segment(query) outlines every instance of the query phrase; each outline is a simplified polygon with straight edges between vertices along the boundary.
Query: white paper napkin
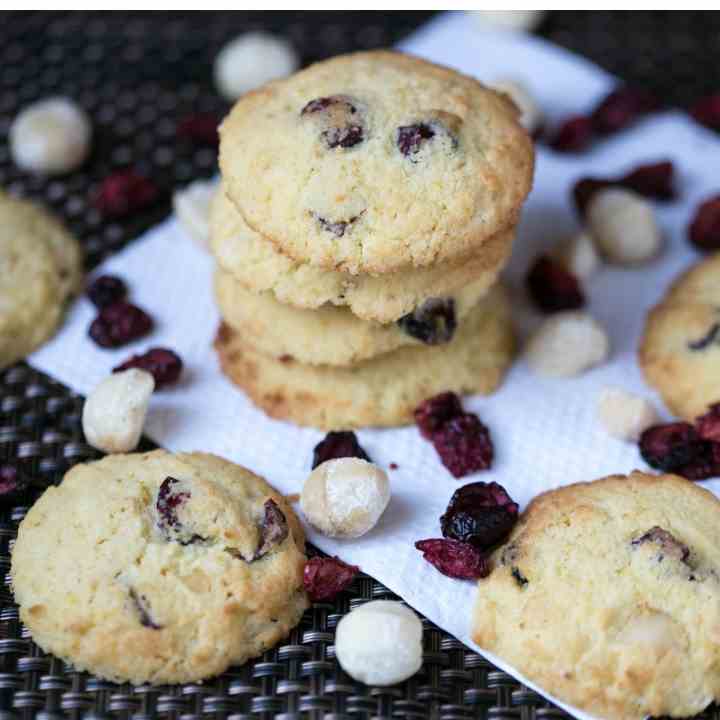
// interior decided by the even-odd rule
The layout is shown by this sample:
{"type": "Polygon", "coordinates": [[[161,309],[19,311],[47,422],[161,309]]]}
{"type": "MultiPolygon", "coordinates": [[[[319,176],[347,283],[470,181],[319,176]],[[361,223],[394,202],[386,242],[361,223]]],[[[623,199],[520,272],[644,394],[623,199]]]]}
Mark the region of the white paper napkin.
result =
{"type": "MultiPolygon", "coordinates": [[[[635,446],[606,437],[595,421],[595,403],[599,389],[610,384],[649,395],[634,356],[647,308],[658,300],[671,279],[698,257],[686,242],[686,227],[698,200],[719,189],[720,141],[676,112],[654,117],[579,156],[560,156],[539,148],[535,187],[529,199],[507,277],[515,291],[519,322],[525,332],[540,320],[524,298],[521,281],[532,257],[578,227],[568,194],[574,179],[586,174],[618,174],[641,162],[668,158],[677,163],[681,200],[657,209],[668,242],[664,256],[650,266],[629,270],[605,267],[586,284],[590,310],[609,330],[612,343],[611,362],[576,379],[548,380],[532,375],[519,360],[500,390],[491,397],[473,397],[464,403],[490,427],[497,451],[493,470],[458,482],[442,467],[431,445],[422,440],[416,428],[359,431],[360,441],[372,458],[386,469],[392,461],[400,467],[390,472],[393,499],[378,527],[364,538],[350,542],[333,541],[311,532],[310,540],[325,551],[361,566],[429,619],[472,647],[469,624],[475,584],[448,579],[426,563],[414,548],[415,540],[440,536],[438,520],[454,490],[465,481],[499,481],[523,507],[539,491],[644,466],[635,446]]],[[[62,331],[29,359],[31,363],[81,393],[87,393],[123,359],[152,345],[168,346],[179,351],[187,366],[180,386],[154,395],[145,431],[153,440],[173,451],[214,451],[262,474],[284,493],[298,492],[308,472],[313,447],[324,433],[268,419],[220,374],[211,344],[219,318],[211,296],[212,261],[169,219],[105,263],[100,270],[119,274],[129,281],[132,300],[150,311],[159,324],[152,337],[117,351],[99,350],[85,335],[95,312],[87,300],[76,302],[62,331]]],[[[471,18],[454,13],[439,17],[401,45],[404,49],[455,67],[489,81],[509,76],[524,80],[552,119],[587,109],[611,87],[614,79],[588,62],[539,39],[515,33],[481,31],[471,18]]],[[[488,653],[482,652],[492,662],[521,679],[517,672],[488,653]]],[[[718,492],[720,480],[704,483],[718,492]]],[[[579,718],[589,717],[568,707],[579,718]]]]}

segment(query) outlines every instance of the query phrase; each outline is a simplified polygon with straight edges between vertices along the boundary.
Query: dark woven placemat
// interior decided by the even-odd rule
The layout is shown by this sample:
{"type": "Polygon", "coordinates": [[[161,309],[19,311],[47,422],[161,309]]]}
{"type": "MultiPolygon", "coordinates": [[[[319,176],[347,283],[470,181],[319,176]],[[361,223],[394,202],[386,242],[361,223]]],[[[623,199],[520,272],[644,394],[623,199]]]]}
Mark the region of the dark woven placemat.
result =
{"type": "MultiPolygon", "coordinates": [[[[430,13],[104,13],[0,13],[0,186],[43,201],[60,214],[85,245],[88,269],[168,213],[171,188],[215,172],[215,151],[176,139],[177,121],[196,112],[224,113],[226,105],[214,92],[211,81],[212,59],[225,41],[242,31],[262,28],[289,36],[306,62],[350,50],[391,45],[425,19],[430,13]],[[95,135],[93,155],[84,168],[61,179],[44,180],[21,173],[11,164],[5,139],[13,115],[28,101],[51,94],[69,94],[93,116],[95,135]],[[135,166],[162,185],[165,195],[155,208],[122,222],[105,222],[88,202],[96,183],[116,167],[135,166]]],[[[46,485],[59,482],[68,466],[100,455],[85,444],[80,425],[82,399],[48,377],[21,363],[0,374],[0,463],[14,463],[32,480],[33,487],[18,506],[0,510],[0,559],[6,578],[0,590],[0,718],[106,718],[295,717],[308,714],[319,718],[436,717],[448,720],[475,717],[497,720],[558,720],[569,717],[425,620],[425,660],[421,673],[396,688],[367,688],[349,679],[334,660],[332,648],[335,623],[353,606],[368,599],[395,597],[370,577],[362,576],[335,603],[315,604],[286,642],[258,659],[204,684],[157,688],[117,686],[75,671],[36,648],[18,621],[7,578],[12,540],[27,507],[46,485]]],[[[615,72],[664,92],[667,101],[679,103],[718,87],[718,17],[704,18],[702,13],[677,13],[673,21],[674,36],[663,13],[575,13],[552,13],[541,29],[550,39],[583,52],[615,72]],[[633,26],[643,38],[643,52],[632,53],[633,26]],[[682,63],[666,47],[683,37],[682,63]]],[[[701,717],[720,720],[714,708],[701,717]]]]}

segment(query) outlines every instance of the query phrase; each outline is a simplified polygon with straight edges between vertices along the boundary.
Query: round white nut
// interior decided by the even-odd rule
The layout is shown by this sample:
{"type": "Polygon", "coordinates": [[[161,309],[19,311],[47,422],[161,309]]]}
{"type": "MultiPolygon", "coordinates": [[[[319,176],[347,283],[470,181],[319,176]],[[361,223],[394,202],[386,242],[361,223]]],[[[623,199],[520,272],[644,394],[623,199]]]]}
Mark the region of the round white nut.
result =
{"type": "Polygon", "coordinates": [[[344,616],[338,624],[335,636],[335,654],[343,670],[356,680],[369,685],[387,686],[404,681],[416,673],[422,665],[422,623],[414,612],[399,602],[378,600],[365,603],[344,616]]]}
{"type": "Polygon", "coordinates": [[[52,97],[32,103],[20,111],[11,124],[9,132],[9,145],[11,157],[18,167],[34,173],[49,175],[67,173],[81,166],[89,152],[92,133],[91,123],[86,113],[73,101],[64,97],[52,97]]]}
{"type": "Polygon", "coordinates": [[[155,385],[153,375],[141,369],[129,369],[111,375],[100,383],[88,396],[83,407],[82,422],[85,438],[90,445],[107,453],[117,453],[130,452],[137,447],[142,432],[149,401],[155,385]]]}
{"type": "Polygon", "coordinates": [[[488,26],[499,29],[531,32],[539,26],[547,11],[539,10],[480,10],[478,11],[470,11],[474,18],[484,27],[488,26]]]}
{"type": "Polygon", "coordinates": [[[569,238],[558,247],[555,256],[564,268],[581,280],[587,279],[594,274],[601,262],[592,239],[587,232],[579,232],[569,238]]]}
{"type": "Polygon", "coordinates": [[[643,431],[659,422],[659,417],[655,407],[650,401],[639,395],[617,388],[604,388],[600,393],[597,406],[598,418],[608,434],[619,439],[630,441],[635,441],[639,438],[643,431]]]}
{"type": "Polygon", "coordinates": [[[588,228],[601,253],[608,261],[623,265],[636,265],[651,260],[659,254],[662,243],[662,236],[656,222],[652,206],[643,198],[634,192],[619,188],[608,188],[597,192],[591,199],[587,209],[588,228]]]}
{"type": "Polygon", "coordinates": [[[303,488],[300,501],[302,511],[310,524],[328,537],[357,538],[369,532],[378,522],[390,500],[390,487],[387,474],[379,467],[362,459],[349,457],[329,460],[319,465],[308,477],[303,488]]]}
{"type": "Polygon", "coordinates": [[[196,180],[185,187],[174,192],[172,200],[174,211],[180,223],[189,236],[205,249],[208,245],[210,205],[213,196],[217,189],[217,183],[209,180],[196,180]]]}
{"type": "Polygon", "coordinates": [[[525,358],[529,366],[538,374],[551,377],[570,377],[581,373],[603,362],[609,355],[609,340],[606,332],[588,313],[580,311],[569,311],[555,314],[543,322],[530,339],[525,350],[525,358]]]}
{"type": "Polygon", "coordinates": [[[290,74],[296,70],[299,65],[299,59],[291,44],[283,38],[263,33],[254,32],[242,34],[224,46],[217,55],[214,65],[214,76],[217,89],[227,100],[234,101],[245,93],[270,81],[290,74]]]}
{"type": "Polygon", "coordinates": [[[492,84],[493,89],[508,95],[520,111],[520,122],[530,134],[535,133],[542,126],[544,119],[542,111],[527,87],[521,82],[516,80],[504,79],[492,84]]]}

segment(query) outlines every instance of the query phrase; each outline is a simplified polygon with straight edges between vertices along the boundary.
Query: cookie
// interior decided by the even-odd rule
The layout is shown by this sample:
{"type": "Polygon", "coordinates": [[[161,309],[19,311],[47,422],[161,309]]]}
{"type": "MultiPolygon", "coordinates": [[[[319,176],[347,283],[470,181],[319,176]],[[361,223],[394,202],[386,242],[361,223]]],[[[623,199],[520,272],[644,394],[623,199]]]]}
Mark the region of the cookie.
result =
{"type": "Polygon", "coordinates": [[[617,475],[544,493],[532,501],[504,546],[493,554],[494,569],[489,577],[479,582],[473,620],[473,640],[558,698],[595,716],[617,720],[641,720],[648,716],[692,717],[720,695],[720,503],[712,493],[682,478],[670,475],[652,476],[637,471],[628,476],[617,475]]]}
{"type": "Polygon", "coordinates": [[[156,684],[190,682],[215,675],[272,647],[298,623],[308,603],[303,587],[304,535],[298,520],[282,496],[256,475],[219,457],[198,453],[175,455],[159,450],[145,454],[115,455],[70,469],[60,486],[48,488],[21,522],[12,555],[11,578],[21,619],[39,646],[80,669],[113,681],[156,684]]]}
{"type": "Polygon", "coordinates": [[[272,293],[256,293],[249,291],[229,273],[218,271],[215,276],[215,295],[220,312],[225,322],[236,331],[258,351],[276,359],[289,357],[302,364],[345,366],[378,356],[404,346],[419,345],[437,345],[450,342],[460,326],[486,290],[484,281],[477,281],[457,291],[453,295],[428,300],[414,313],[396,322],[385,324],[358,319],[349,309],[329,305],[313,310],[295,308],[279,303],[272,293]]]}
{"type": "Polygon", "coordinates": [[[707,411],[707,406],[720,401],[720,252],[695,265],[677,279],[662,300],[649,313],[639,351],[639,362],[646,380],[660,393],[665,403],[674,414],[691,421],[707,411]]]}
{"type": "Polygon", "coordinates": [[[272,417],[324,429],[343,429],[367,426],[391,426],[413,423],[413,409],[424,400],[443,391],[489,394],[498,387],[513,359],[515,343],[510,314],[510,305],[503,288],[495,287],[469,314],[450,343],[444,345],[405,347],[347,368],[304,365],[289,358],[275,359],[259,352],[241,335],[225,324],[220,327],[215,343],[223,372],[249,396],[252,401],[272,417]]]}
{"type": "Polygon", "coordinates": [[[392,322],[411,312],[429,298],[450,294],[469,283],[483,283],[486,289],[493,284],[509,256],[514,236],[514,231],[504,231],[486,240],[481,253],[462,260],[439,264],[428,268],[388,273],[381,276],[357,275],[319,268],[296,261],[278,251],[272,242],[250,229],[224,192],[218,192],[212,201],[210,238],[213,253],[224,270],[231,273],[248,289],[257,293],[270,290],[281,303],[307,309],[318,308],[327,303],[347,307],[360,318],[385,323],[392,322]]]}
{"type": "Polygon", "coordinates": [[[35,204],[14,198],[0,191],[0,271],[2,278],[0,285],[0,369],[8,366],[30,353],[53,335],[61,321],[68,301],[79,290],[82,279],[82,257],[79,243],[52,216],[35,204]]]}
{"type": "Polygon", "coordinates": [[[518,110],[509,99],[459,72],[389,50],[343,55],[314,65],[291,77],[267,85],[242,97],[221,125],[220,165],[227,192],[250,227],[272,241],[282,252],[296,260],[319,267],[357,274],[379,274],[416,267],[426,267],[481,252],[488,239],[515,226],[532,182],[534,158],[533,144],[518,120],[518,110]]]}

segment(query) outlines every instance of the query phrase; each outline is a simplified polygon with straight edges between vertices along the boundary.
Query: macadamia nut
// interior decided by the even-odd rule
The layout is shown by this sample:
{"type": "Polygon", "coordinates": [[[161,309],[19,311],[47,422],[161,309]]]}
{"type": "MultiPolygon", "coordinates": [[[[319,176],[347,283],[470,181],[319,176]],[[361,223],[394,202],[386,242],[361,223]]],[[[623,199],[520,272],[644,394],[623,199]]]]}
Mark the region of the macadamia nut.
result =
{"type": "Polygon", "coordinates": [[[592,239],[587,232],[579,232],[569,238],[559,246],[555,254],[556,258],[566,270],[581,280],[587,279],[595,273],[600,263],[598,254],[592,239]]]}
{"type": "Polygon", "coordinates": [[[9,129],[9,145],[11,157],[17,166],[24,170],[40,174],[50,175],[67,173],[81,166],[89,152],[92,133],[91,123],[86,113],[73,101],[64,97],[54,97],[32,103],[19,112],[9,129]]]}
{"type": "Polygon", "coordinates": [[[499,29],[531,32],[539,26],[543,19],[546,11],[540,10],[481,10],[470,12],[482,26],[488,26],[499,29]]]}
{"type": "Polygon", "coordinates": [[[374,464],[361,459],[349,457],[329,460],[319,465],[310,475],[304,485],[300,501],[302,511],[310,524],[328,537],[355,538],[364,535],[375,526],[389,503],[390,497],[390,488],[387,474],[374,464]]]}
{"type": "Polygon", "coordinates": [[[217,89],[228,101],[234,101],[245,93],[270,81],[290,74],[296,70],[299,65],[299,59],[294,49],[285,39],[264,33],[255,32],[243,34],[226,44],[217,55],[214,65],[214,76],[217,89]]]}
{"type": "Polygon", "coordinates": [[[604,388],[600,394],[597,406],[597,415],[604,428],[610,435],[619,439],[630,441],[636,441],[644,430],[659,422],[659,416],[653,404],[645,398],[618,388],[604,388]]]}
{"type": "Polygon", "coordinates": [[[604,329],[586,312],[569,311],[558,313],[544,321],[529,340],[525,352],[525,358],[529,366],[538,374],[551,377],[569,377],[577,375],[603,362],[609,355],[609,339],[604,329]]]}
{"type": "Polygon", "coordinates": [[[142,432],[149,401],[155,385],[153,377],[150,373],[139,369],[130,369],[111,375],[100,383],[88,396],[83,407],[82,422],[85,438],[90,445],[107,453],[120,453],[132,451],[137,447],[142,432]]]}
{"type": "Polygon", "coordinates": [[[640,264],[651,260],[660,253],[662,242],[662,236],[656,222],[653,209],[649,202],[634,192],[619,188],[609,188],[597,192],[591,199],[587,209],[587,220],[590,233],[602,255],[610,262],[625,265],[640,264]]]}
{"type": "Polygon", "coordinates": [[[492,84],[493,89],[508,95],[520,111],[520,122],[530,134],[535,133],[542,125],[544,120],[542,111],[526,86],[522,82],[506,79],[492,84]]]}
{"type": "Polygon", "coordinates": [[[174,211],[180,223],[189,236],[205,249],[208,245],[210,205],[213,196],[217,189],[217,183],[213,181],[198,180],[173,193],[173,205],[174,211]]]}
{"type": "Polygon", "coordinates": [[[369,685],[387,686],[401,682],[415,674],[422,666],[422,623],[414,612],[399,602],[378,600],[363,604],[343,617],[337,626],[335,637],[335,654],[343,670],[356,680],[369,685]]]}

